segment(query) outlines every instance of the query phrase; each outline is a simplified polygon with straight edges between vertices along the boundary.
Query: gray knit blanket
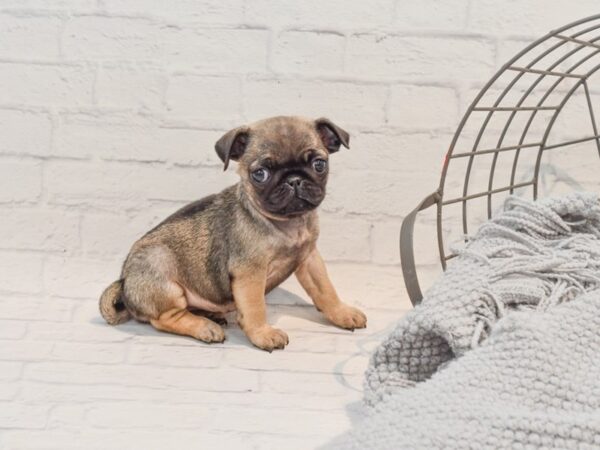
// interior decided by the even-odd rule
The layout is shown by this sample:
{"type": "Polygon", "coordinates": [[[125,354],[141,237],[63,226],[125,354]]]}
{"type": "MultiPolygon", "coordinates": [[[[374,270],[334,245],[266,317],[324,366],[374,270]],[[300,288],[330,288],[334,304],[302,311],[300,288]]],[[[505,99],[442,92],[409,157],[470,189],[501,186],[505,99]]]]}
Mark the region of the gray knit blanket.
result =
{"type": "Polygon", "coordinates": [[[405,316],[373,355],[365,383],[366,417],[349,432],[331,443],[328,448],[358,449],[485,448],[600,448],[600,200],[597,194],[579,193],[533,202],[511,196],[505,203],[503,212],[484,224],[458,253],[443,276],[428,290],[421,304],[405,316]]]}

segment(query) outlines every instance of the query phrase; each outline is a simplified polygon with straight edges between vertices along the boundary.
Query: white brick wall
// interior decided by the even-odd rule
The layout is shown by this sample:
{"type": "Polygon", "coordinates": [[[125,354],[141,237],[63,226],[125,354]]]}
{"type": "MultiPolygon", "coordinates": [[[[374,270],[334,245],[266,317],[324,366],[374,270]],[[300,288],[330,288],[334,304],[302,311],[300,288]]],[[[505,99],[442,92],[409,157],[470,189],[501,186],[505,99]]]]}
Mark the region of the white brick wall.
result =
{"type": "MultiPolygon", "coordinates": [[[[349,425],[341,404],[357,393],[335,383],[342,373],[358,387],[367,352],[357,365],[332,365],[330,353],[342,357],[363,344],[358,332],[349,340],[308,313],[288,327],[296,331],[289,349],[280,357],[259,354],[248,359],[242,334],[234,328],[225,354],[182,338],[171,338],[131,324],[118,331],[101,325],[95,307],[99,293],[116,275],[131,242],[179,206],[236,182],[234,169],[224,173],[212,144],[229,128],[275,114],[326,115],[352,133],[351,149],[333,155],[329,195],[322,209],[322,249],[341,292],[368,311],[371,332],[379,333],[397,317],[401,292],[397,237],[402,217],[437,185],[442,159],[458,121],[474,93],[513,52],[549,29],[600,11],[598,0],[505,0],[305,0],[0,0],[0,447],[92,448],[106,442],[122,448],[134,441],[149,447],[194,441],[194,428],[212,430],[203,436],[202,447],[220,446],[225,435],[232,446],[305,448],[349,425]],[[288,424],[307,423],[317,436],[308,441],[288,424]],[[129,427],[128,437],[113,435],[111,428],[129,427]],[[79,442],[72,439],[80,428],[86,431],[79,442]]],[[[431,250],[433,231],[428,223],[420,249],[431,250]]],[[[286,323],[286,305],[272,319],[286,323]]],[[[298,301],[284,296],[272,301],[290,305],[298,301]]],[[[433,265],[434,253],[423,260],[433,265]]]]}

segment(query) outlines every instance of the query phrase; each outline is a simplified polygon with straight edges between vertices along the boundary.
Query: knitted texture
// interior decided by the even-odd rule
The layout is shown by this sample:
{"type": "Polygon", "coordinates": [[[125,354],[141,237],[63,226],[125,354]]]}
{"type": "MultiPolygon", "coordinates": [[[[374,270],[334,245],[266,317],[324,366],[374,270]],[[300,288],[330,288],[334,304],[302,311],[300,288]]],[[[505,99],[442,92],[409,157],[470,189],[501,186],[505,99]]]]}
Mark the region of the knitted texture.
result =
{"type": "Polygon", "coordinates": [[[574,193],[567,196],[533,202],[513,197],[506,201],[503,212],[483,225],[452,261],[446,272],[425,295],[422,303],[409,313],[376,351],[366,375],[365,400],[372,407],[368,417],[349,434],[338,439],[333,446],[343,448],[493,448],[526,446],[567,447],[600,445],[600,238],[600,199],[595,193],[574,193]]]}

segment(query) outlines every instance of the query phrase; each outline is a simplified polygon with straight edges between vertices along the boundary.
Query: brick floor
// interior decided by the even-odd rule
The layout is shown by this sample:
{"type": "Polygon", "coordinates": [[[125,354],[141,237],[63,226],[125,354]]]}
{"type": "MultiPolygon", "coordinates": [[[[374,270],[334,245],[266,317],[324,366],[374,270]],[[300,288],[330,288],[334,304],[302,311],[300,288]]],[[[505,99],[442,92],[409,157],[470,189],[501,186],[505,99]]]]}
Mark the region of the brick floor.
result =
{"type": "Polygon", "coordinates": [[[341,296],[349,303],[360,307],[369,315],[368,328],[353,333],[329,326],[311,305],[295,280],[289,280],[268,297],[270,322],[289,333],[290,345],[283,351],[268,353],[252,348],[232,317],[226,329],[227,337],[225,344],[209,346],[191,339],[157,332],[148,325],[132,322],[113,328],[105,324],[97,312],[97,299],[63,300],[54,298],[34,299],[29,295],[0,295],[0,447],[8,449],[33,448],[178,448],[306,449],[317,447],[348,428],[359,415],[363,374],[371,352],[409,307],[398,267],[352,264],[330,264],[330,272],[341,296]]]}

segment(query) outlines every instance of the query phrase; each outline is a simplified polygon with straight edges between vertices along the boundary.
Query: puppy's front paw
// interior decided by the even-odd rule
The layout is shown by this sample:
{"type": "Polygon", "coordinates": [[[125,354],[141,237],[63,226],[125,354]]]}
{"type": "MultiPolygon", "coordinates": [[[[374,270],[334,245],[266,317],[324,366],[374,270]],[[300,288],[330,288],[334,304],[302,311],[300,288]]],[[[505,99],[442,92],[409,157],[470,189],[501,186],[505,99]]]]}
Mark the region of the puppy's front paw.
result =
{"type": "Polygon", "coordinates": [[[266,325],[247,332],[248,337],[255,346],[261,349],[271,352],[275,349],[282,349],[289,343],[289,339],[286,333],[279,329],[266,325]]]}
{"type": "Polygon", "coordinates": [[[363,312],[356,308],[343,304],[340,305],[327,314],[327,318],[335,325],[342,328],[352,330],[359,328],[366,328],[367,318],[363,312]]]}

